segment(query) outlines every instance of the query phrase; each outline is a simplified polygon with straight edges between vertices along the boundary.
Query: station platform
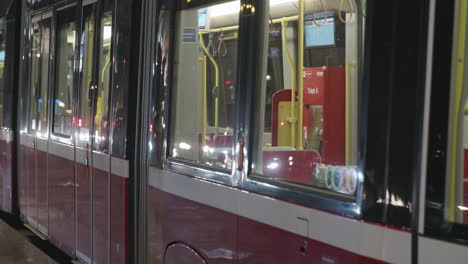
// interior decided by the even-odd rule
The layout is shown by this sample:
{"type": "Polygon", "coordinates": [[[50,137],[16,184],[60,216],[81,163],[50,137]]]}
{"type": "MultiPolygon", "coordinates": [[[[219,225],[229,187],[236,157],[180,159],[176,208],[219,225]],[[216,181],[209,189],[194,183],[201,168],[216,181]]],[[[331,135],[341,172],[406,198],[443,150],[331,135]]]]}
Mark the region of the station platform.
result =
{"type": "Polygon", "coordinates": [[[52,246],[48,241],[41,239],[23,225],[14,221],[7,220],[4,218],[0,217],[0,264],[23,264],[27,263],[42,264],[71,263],[71,260],[57,249],[52,246]]]}

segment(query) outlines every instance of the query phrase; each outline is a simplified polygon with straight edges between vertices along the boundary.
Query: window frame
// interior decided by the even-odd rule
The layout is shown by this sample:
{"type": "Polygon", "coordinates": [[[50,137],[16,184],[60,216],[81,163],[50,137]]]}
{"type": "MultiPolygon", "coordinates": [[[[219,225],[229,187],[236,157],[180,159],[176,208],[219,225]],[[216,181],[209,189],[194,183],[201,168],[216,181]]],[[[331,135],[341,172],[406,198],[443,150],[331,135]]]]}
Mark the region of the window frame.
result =
{"type": "MultiPolygon", "coordinates": [[[[170,35],[170,41],[168,69],[169,90],[165,101],[169,103],[168,111],[165,111],[164,121],[166,125],[164,132],[164,138],[165,142],[164,147],[163,164],[163,168],[169,170],[187,175],[201,178],[218,183],[234,187],[236,179],[236,170],[234,164],[230,170],[205,165],[183,159],[172,157],[170,148],[171,134],[174,125],[171,121],[175,115],[175,106],[176,94],[174,84],[174,76],[175,72],[174,61],[176,40],[177,24],[177,16],[179,12],[190,9],[194,9],[209,5],[220,4],[233,0],[207,0],[193,1],[189,3],[183,0],[179,0],[174,4],[175,8],[169,11],[171,16],[170,35]]],[[[234,124],[233,130],[232,155],[233,161],[237,155],[235,148],[235,140],[236,128],[234,124]]],[[[238,62],[236,69],[236,76],[239,76],[240,67],[238,62]]],[[[236,97],[239,89],[239,84],[235,87],[236,97]]],[[[237,121],[236,116],[233,116],[233,121],[235,125],[237,121]]],[[[238,49],[238,58],[240,55],[240,49],[238,49]]],[[[239,32],[242,26],[239,23],[239,32]]],[[[239,35],[239,43],[242,41],[239,35]]],[[[237,112],[237,104],[235,107],[237,112]]]]}
{"type": "MultiPolygon", "coordinates": [[[[428,136],[422,144],[427,144],[427,155],[422,163],[425,168],[421,168],[421,185],[419,190],[422,194],[418,212],[420,220],[418,230],[420,237],[428,237],[465,246],[468,246],[468,224],[449,221],[446,216],[447,202],[447,180],[449,172],[451,158],[449,153],[452,124],[452,113],[453,108],[452,101],[452,94],[455,87],[454,81],[457,61],[458,21],[458,10],[456,1],[451,1],[450,5],[437,3],[435,13],[434,44],[432,71],[430,75],[430,93],[428,105],[429,111],[427,119],[427,127],[423,127],[428,136]],[[442,201],[438,200],[437,194],[443,196],[442,201]],[[440,87],[449,87],[449,89],[440,89],[440,87]],[[442,57],[450,59],[445,62],[442,57]],[[438,180],[443,181],[442,185],[438,180]]],[[[468,65],[465,60],[463,76],[466,76],[468,65]]],[[[463,79],[463,89],[468,88],[466,78],[463,79]]],[[[468,41],[466,37],[464,51],[468,50],[468,41]]],[[[458,119],[464,119],[463,113],[458,119]]],[[[460,158],[457,153],[456,159],[460,158]]],[[[462,147],[461,152],[466,148],[462,147]]]]}
{"type": "MultiPolygon", "coordinates": [[[[38,92],[42,92],[44,88],[47,90],[47,98],[45,98],[47,103],[46,108],[47,123],[45,131],[46,135],[45,136],[33,135],[43,139],[47,139],[50,137],[51,125],[52,124],[51,119],[52,117],[51,112],[51,93],[53,89],[53,85],[51,85],[51,81],[53,77],[54,67],[54,60],[51,58],[55,57],[53,53],[55,45],[55,22],[56,20],[52,8],[47,8],[47,9],[35,12],[31,15],[31,19],[32,23],[38,23],[45,20],[50,19],[49,46],[48,70],[47,71],[47,87],[42,87],[42,71],[41,73],[41,90],[38,92]]],[[[33,132],[37,132],[37,129],[32,131],[29,127],[31,121],[30,110],[28,109],[28,131],[27,134],[31,134],[33,132]]],[[[30,100],[31,102],[31,97],[36,96],[28,93],[28,107],[31,107],[30,100]]],[[[30,68],[32,68],[32,57],[29,62],[30,68]]],[[[42,56],[42,34],[41,37],[41,46],[40,48],[42,56]]],[[[36,117],[39,117],[39,113],[35,110],[36,117]]],[[[28,79],[30,80],[31,76],[30,72],[28,79]]],[[[42,70],[42,64],[40,69],[42,70]]],[[[30,87],[30,84],[27,85],[30,87]]]]}
{"type": "Polygon", "coordinates": [[[53,56],[52,65],[50,66],[52,70],[51,79],[53,81],[53,85],[50,85],[52,90],[49,96],[50,112],[50,139],[57,142],[64,143],[70,145],[74,144],[73,140],[74,126],[72,121],[71,128],[71,134],[67,135],[55,132],[54,133],[55,114],[54,116],[55,107],[54,100],[57,92],[56,87],[56,72],[58,65],[56,61],[57,55],[57,33],[58,23],[60,22],[58,18],[61,12],[74,12],[75,16],[74,21],[76,24],[76,34],[75,38],[76,44],[74,50],[74,58],[73,73],[74,77],[72,91],[71,90],[72,104],[72,120],[75,115],[75,104],[73,101],[77,88],[79,84],[79,72],[76,66],[77,62],[77,56],[80,45],[79,44],[80,31],[81,26],[79,13],[80,5],[77,3],[73,3],[56,8],[54,11],[53,18],[54,16],[53,25],[53,36],[52,40],[53,44],[53,56]]]}
{"type": "MultiPolygon", "coordinates": [[[[367,132],[366,118],[368,112],[366,107],[360,107],[358,111],[360,116],[357,134],[361,141],[358,145],[358,184],[355,196],[350,199],[339,194],[329,193],[314,187],[306,188],[269,180],[268,178],[255,176],[252,172],[253,149],[255,149],[255,128],[254,130],[255,115],[251,99],[255,95],[254,91],[259,85],[256,73],[259,69],[256,55],[261,49],[262,42],[257,39],[259,35],[263,36],[264,19],[269,19],[260,12],[265,8],[264,1],[254,0],[241,0],[240,4],[253,4],[257,7],[255,14],[240,13],[239,22],[239,39],[237,69],[236,106],[234,118],[233,165],[230,174],[223,170],[219,171],[215,168],[202,166],[196,163],[171,157],[169,145],[171,138],[172,123],[170,121],[174,114],[174,89],[173,85],[174,69],[174,54],[176,26],[176,13],[186,9],[201,7],[209,4],[227,2],[223,1],[203,0],[189,2],[180,0],[174,4],[175,8],[167,10],[171,14],[169,58],[168,77],[169,82],[167,95],[161,95],[168,106],[163,115],[163,120],[165,125],[163,150],[161,154],[163,169],[189,176],[218,183],[261,195],[272,197],[281,200],[358,219],[364,218],[362,209],[365,177],[364,176],[366,144],[365,140],[367,132]],[[236,169],[239,155],[243,156],[243,166],[241,170],[236,169]],[[240,153],[237,144],[241,139],[244,144],[244,152],[240,153]]],[[[365,40],[366,45],[360,50],[361,54],[367,53],[370,48],[369,41],[365,40]]],[[[367,104],[368,97],[360,95],[363,105],[367,104]]],[[[157,81],[151,85],[153,94],[159,82],[157,81]]],[[[369,89],[366,84],[361,93],[365,94],[369,89]]],[[[370,26],[366,19],[366,25],[360,24],[367,30],[370,26]]],[[[361,74],[359,80],[360,85],[364,85],[361,74]]],[[[156,166],[149,159],[148,161],[149,166],[156,166]]],[[[364,60],[361,65],[364,72],[364,60]]],[[[366,16],[370,16],[368,11],[366,16]]],[[[160,74],[155,74],[156,78],[160,74]]]]}
{"type": "MultiPolygon", "coordinates": [[[[357,187],[355,196],[344,195],[334,193],[311,186],[303,186],[298,183],[288,183],[279,181],[267,176],[254,173],[252,167],[256,153],[254,153],[259,147],[256,136],[258,129],[255,124],[258,123],[255,109],[251,105],[256,105],[256,101],[245,103],[247,111],[250,115],[244,118],[245,128],[246,144],[251,152],[247,154],[248,158],[243,163],[248,164],[244,170],[239,187],[244,190],[255,193],[306,206],[310,208],[314,208],[331,212],[359,219],[362,215],[361,209],[364,181],[363,173],[364,165],[363,155],[364,143],[358,143],[359,158],[357,166],[358,176],[357,187]]],[[[255,12],[256,20],[251,27],[256,31],[253,35],[264,37],[268,29],[265,26],[269,18],[269,14],[262,14],[268,9],[266,1],[257,1],[257,10],[261,12],[255,12]]],[[[256,95],[262,86],[262,78],[257,78],[254,76],[262,74],[253,74],[253,76],[248,80],[250,87],[246,87],[248,98],[256,98],[256,95]]],[[[360,118],[358,129],[358,134],[360,138],[364,138],[363,119],[365,118],[360,118]]],[[[263,50],[262,43],[255,43],[255,47],[258,52],[253,54],[263,54],[263,50]]],[[[366,114],[365,109],[361,107],[358,112],[360,116],[366,114]]],[[[260,71],[261,65],[257,65],[254,71],[260,71]]],[[[264,58],[257,60],[261,62],[264,58]]]]}

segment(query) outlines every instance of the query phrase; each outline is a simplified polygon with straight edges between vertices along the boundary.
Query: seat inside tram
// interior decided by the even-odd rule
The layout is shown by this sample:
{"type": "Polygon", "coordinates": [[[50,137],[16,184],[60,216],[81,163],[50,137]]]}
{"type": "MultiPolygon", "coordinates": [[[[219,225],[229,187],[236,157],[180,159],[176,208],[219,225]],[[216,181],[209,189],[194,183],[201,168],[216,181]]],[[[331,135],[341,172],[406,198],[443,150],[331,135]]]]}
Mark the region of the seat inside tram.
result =
{"type": "MultiPolygon", "coordinates": [[[[264,69],[257,86],[259,98],[254,98],[256,119],[255,130],[257,145],[254,156],[253,174],[269,180],[319,189],[352,197],[356,191],[358,178],[356,173],[359,78],[364,19],[364,10],[354,1],[306,0],[302,11],[298,0],[270,0],[266,20],[264,41],[269,44],[257,58],[264,61],[264,69]]],[[[231,171],[232,165],[233,134],[238,47],[240,1],[232,1],[219,4],[181,11],[177,16],[177,28],[173,80],[175,91],[173,95],[175,118],[172,122],[170,151],[173,158],[231,171]]]]}

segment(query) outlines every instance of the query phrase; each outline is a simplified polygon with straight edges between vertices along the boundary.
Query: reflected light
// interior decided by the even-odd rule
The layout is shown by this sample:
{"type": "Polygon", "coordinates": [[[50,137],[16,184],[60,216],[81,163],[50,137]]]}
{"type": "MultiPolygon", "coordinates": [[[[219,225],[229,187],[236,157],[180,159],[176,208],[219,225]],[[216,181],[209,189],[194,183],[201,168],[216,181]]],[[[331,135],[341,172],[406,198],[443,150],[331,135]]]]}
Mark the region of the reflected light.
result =
{"type": "Polygon", "coordinates": [[[468,211],[468,207],[462,206],[458,206],[459,209],[463,211],[468,211]]]}
{"type": "Polygon", "coordinates": [[[240,1],[234,1],[230,2],[209,7],[211,17],[216,17],[223,16],[231,14],[235,14],[240,12],[240,1]]]}
{"type": "Polygon", "coordinates": [[[269,169],[275,169],[279,167],[279,164],[276,162],[274,162],[267,165],[268,170],[269,169]]]}
{"type": "Polygon", "coordinates": [[[184,142],[181,142],[179,145],[180,149],[186,150],[190,150],[191,149],[191,145],[188,144],[184,142]]]}
{"type": "Polygon", "coordinates": [[[209,151],[209,147],[208,146],[204,146],[203,148],[203,152],[207,153],[209,151]]]}
{"type": "MultiPolygon", "coordinates": [[[[209,7],[211,17],[216,17],[239,13],[241,8],[240,5],[240,1],[232,1],[234,2],[230,2],[209,7]]],[[[270,0],[270,6],[276,6],[284,4],[292,3],[296,3],[299,1],[297,0],[270,0]]],[[[245,5],[246,8],[250,8],[253,14],[255,11],[255,6],[251,5],[245,5]]]]}
{"type": "Polygon", "coordinates": [[[104,26],[103,31],[103,39],[104,41],[109,40],[111,39],[112,35],[112,26],[104,26]]]}

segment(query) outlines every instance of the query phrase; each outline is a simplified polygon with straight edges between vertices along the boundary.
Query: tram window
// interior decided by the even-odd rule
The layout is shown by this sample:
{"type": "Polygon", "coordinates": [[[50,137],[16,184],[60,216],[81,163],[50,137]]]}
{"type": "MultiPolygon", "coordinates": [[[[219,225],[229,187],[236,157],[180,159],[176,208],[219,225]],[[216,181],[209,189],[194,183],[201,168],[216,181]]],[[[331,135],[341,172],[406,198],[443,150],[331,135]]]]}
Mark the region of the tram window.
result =
{"type": "Polygon", "coordinates": [[[112,62],[111,58],[112,44],[112,11],[106,11],[101,18],[100,26],[101,28],[99,54],[99,67],[98,94],[96,102],[96,110],[94,118],[95,136],[94,149],[104,152],[108,152],[109,122],[108,106],[109,104],[109,94],[111,82],[112,62]]]}
{"type": "Polygon", "coordinates": [[[36,91],[40,89],[40,76],[41,76],[40,72],[41,50],[41,29],[38,21],[37,23],[33,23],[32,29],[31,46],[31,75],[30,79],[31,83],[29,87],[30,91],[29,93],[30,97],[29,120],[29,127],[32,131],[36,131],[36,127],[37,115],[36,116],[37,106],[36,91]]]}
{"type": "Polygon", "coordinates": [[[59,14],[57,26],[56,41],[55,80],[53,108],[53,133],[67,137],[71,136],[72,130],[72,101],[74,82],[74,70],[76,42],[76,32],[77,28],[76,23],[72,14],[73,10],[68,10],[59,14]]]}
{"type": "Polygon", "coordinates": [[[95,32],[95,5],[88,5],[83,8],[83,18],[82,33],[80,41],[81,49],[80,60],[81,70],[79,102],[77,121],[77,128],[78,132],[77,143],[78,146],[87,146],[89,143],[91,124],[90,119],[91,121],[91,87],[93,84],[93,61],[94,56],[93,52],[94,48],[95,32]]]}
{"type": "Polygon", "coordinates": [[[172,112],[176,115],[171,117],[170,155],[175,158],[221,169],[231,169],[232,163],[233,126],[234,124],[233,117],[235,97],[237,53],[238,24],[240,5],[240,1],[232,1],[196,9],[183,10],[177,14],[177,31],[176,36],[173,85],[173,105],[172,112]]]}
{"type": "Polygon", "coordinates": [[[31,131],[35,131],[39,136],[46,136],[48,131],[47,116],[48,85],[49,63],[50,31],[51,25],[50,18],[33,23],[32,29],[31,62],[30,109],[30,127],[31,131]]]}
{"type": "Polygon", "coordinates": [[[284,184],[302,187],[351,199],[356,193],[358,183],[357,168],[357,134],[359,98],[359,78],[363,30],[363,24],[358,24],[364,19],[358,19],[361,15],[354,0],[341,5],[335,1],[313,0],[269,0],[268,29],[268,46],[264,51],[267,61],[257,95],[256,111],[257,119],[255,130],[259,132],[256,139],[257,150],[254,154],[253,169],[253,177],[284,184]],[[299,20],[301,1],[304,2],[304,21],[302,25],[299,20]]]}
{"type": "Polygon", "coordinates": [[[435,51],[442,47],[449,52],[442,53],[434,52],[433,77],[431,96],[430,125],[428,149],[426,205],[426,223],[427,227],[445,233],[449,232],[457,238],[467,240],[466,227],[468,223],[468,80],[467,63],[462,59],[468,48],[466,33],[467,22],[463,20],[467,13],[467,8],[455,9],[455,15],[453,36],[446,32],[442,33],[436,32],[435,51]],[[466,226],[462,230],[454,224],[462,224],[466,226]],[[450,62],[450,51],[453,46],[452,58],[450,62]],[[439,35],[444,35],[442,42],[436,39],[442,39],[439,35]],[[446,37],[447,33],[451,37],[446,37]]]}
{"type": "Polygon", "coordinates": [[[5,88],[6,81],[5,70],[5,66],[6,44],[6,23],[4,18],[0,18],[0,126],[1,128],[4,124],[3,125],[4,117],[4,113],[2,113],[6,110],[4,108],[5,88]]]}

